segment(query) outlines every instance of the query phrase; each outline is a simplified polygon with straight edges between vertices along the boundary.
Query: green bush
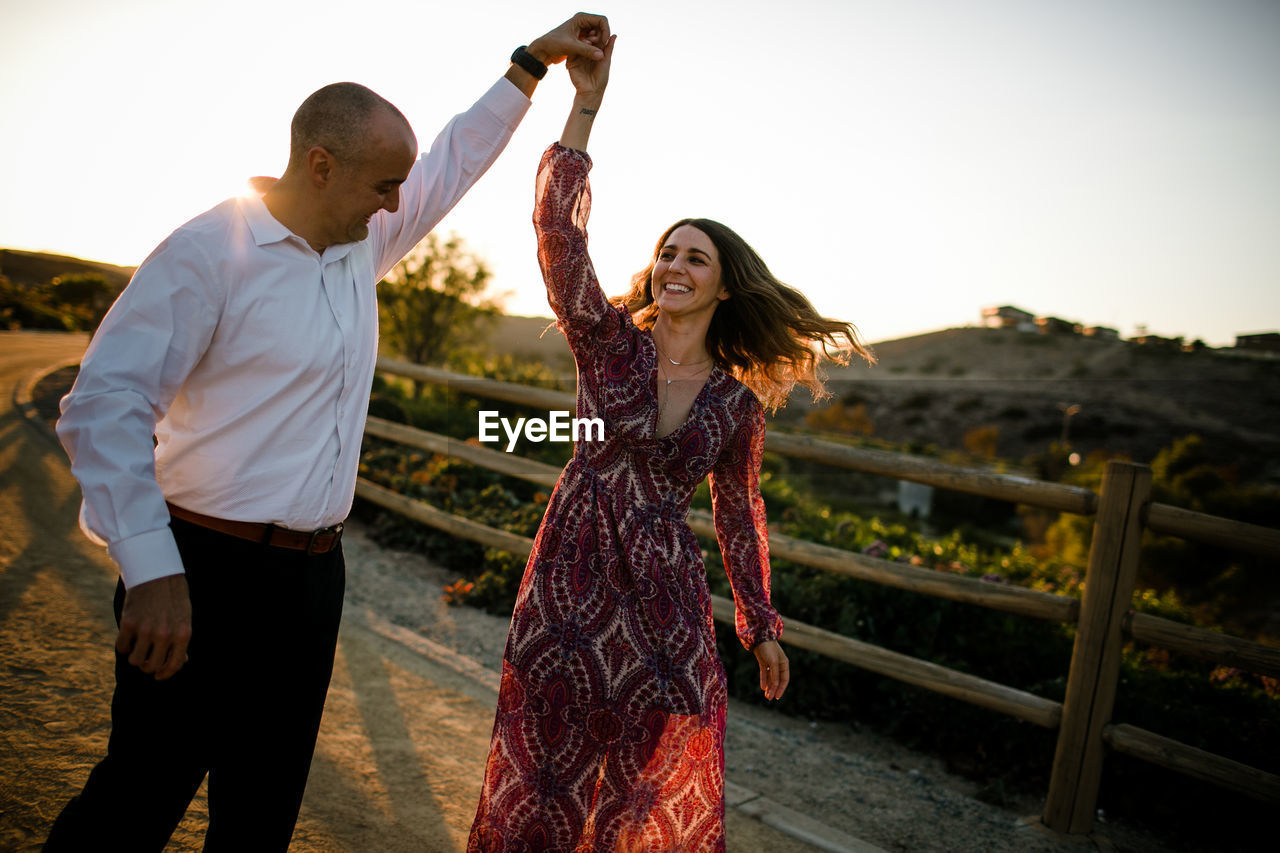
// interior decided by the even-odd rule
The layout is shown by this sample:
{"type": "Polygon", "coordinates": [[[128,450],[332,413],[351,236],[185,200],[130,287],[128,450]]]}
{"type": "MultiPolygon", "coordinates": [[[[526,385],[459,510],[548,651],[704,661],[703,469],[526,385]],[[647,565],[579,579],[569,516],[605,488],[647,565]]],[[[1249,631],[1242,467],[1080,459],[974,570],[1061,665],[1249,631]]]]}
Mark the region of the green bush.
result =
{"type": "MultiPolygon", "coordinates": [[[[1252,640],[1274,641],[1272,607],[1280,593],[1280,577],[1268,559],[1146,531],[1138,571],[1138,584],[1185,604],[1177,619],[1205,627],[1221,627],[1252,640]]],[[[1257,485],[1241,485],[1233,468],[1210,463],[1202,437],[1188,434],[1160,451],[1152,462],[1152,500],[1250,523],[1272,526],[1280,515],[1280,488],[1257,485]]],[[[1046,543],[1052,551],[1076,562],[1082,562],[1092,539],[1092,519],[1064,514],[1046,531],[1046,543]]],[[[1101,485],[1108,455],[1095,453],[1078,468],[1057,467],[1065,482],[1098,490],[1101,485]]]]}
{"type": "Polygon", "coordinates": [[[28,287],[10,282],[5,276],[0,275],[0,328],[24,328],[63,331],[94,331],[120,290],[99,274],[85,273],[59,277],[38,287],[28,287]]]}

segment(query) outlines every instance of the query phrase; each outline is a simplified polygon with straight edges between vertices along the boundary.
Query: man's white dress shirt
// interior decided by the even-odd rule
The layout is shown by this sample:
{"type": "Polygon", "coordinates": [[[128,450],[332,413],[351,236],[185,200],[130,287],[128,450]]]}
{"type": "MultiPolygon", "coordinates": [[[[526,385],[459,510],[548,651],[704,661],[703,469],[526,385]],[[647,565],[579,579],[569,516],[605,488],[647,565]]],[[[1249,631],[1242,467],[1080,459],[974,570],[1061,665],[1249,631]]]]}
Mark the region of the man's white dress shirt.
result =
{"type": "Polygon", "coordinates": [[[183,571],[164,501],[215,517],[309,530],[335,524],[346,517],[353,501],[361,441],[377,352],[376,283],[433,228],[498,157],[531,102],[510,82],[501,78],[471,109],[453,118],[411,170],[396,213],[377,212],[364,241],[331,246],[320,255],[271,216],[260,197],[229,199],[177,229],[144,261],[101,325],[83,359],[75,386],[62,402],[57,430],[84,493],[80,523],[92,540],[106,543],[127,587],[183,571]]]}

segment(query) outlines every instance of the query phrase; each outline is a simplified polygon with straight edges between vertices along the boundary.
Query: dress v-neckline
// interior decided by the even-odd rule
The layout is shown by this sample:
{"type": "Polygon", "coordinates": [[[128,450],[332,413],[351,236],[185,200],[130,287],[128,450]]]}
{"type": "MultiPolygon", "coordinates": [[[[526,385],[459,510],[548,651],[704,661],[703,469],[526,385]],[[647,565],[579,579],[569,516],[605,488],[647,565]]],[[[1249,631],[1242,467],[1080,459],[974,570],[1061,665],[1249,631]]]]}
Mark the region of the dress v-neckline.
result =
{"type": "Polygon", "coordinates": [[[649,386],[653,402],[653,416],[651,422],[651,435],[653,441],[664,441],[686,430],[693,421],[706,393],[708,388],[721,370],[718,364],[713,363],[712,368],[692,402],[688,414],[682,422],[669,432],[662,435],[658,434],[661,416],[659,404],[659,384],[662,380],[659,374],[658,351],[651,332],[646,335],[652,350],[653,362],[649,386]]]}

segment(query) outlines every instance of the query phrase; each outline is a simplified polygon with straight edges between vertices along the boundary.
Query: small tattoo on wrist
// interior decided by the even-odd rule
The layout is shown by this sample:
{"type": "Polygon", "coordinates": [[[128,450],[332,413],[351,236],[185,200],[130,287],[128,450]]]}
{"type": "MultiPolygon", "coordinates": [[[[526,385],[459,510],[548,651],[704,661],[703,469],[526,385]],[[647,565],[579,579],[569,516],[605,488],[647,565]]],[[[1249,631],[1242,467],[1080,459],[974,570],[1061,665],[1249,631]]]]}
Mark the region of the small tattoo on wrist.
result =
{"type": "Polygon", "coordinates": [[[591,117],[595,116],[598,111],[594,109],[584,108],[580,110],[580,114],[582,114],[591,117]]]}

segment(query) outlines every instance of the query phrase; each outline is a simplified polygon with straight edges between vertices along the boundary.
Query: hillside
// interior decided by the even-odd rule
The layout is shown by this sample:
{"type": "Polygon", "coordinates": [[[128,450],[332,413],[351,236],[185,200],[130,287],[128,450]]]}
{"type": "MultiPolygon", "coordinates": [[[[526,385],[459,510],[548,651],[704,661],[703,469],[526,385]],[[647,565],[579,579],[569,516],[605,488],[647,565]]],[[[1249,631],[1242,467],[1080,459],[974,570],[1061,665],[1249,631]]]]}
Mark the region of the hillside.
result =
{"type": "Polygon", "coordinates": [[[490,334],[489,349],[496,354],[508,354],[518,358],[544,362],[559,377],[571,380],[574,374],[574,362],[565,337],[554,325],[555,318],[514,316],[503,315],[499,318],[490,334]]]}
{"type": "Polygon", "coordinates": [[[62,255],[0,248],[0,274],[8,278],[12,283],[31,287],[45,284],[56,277],[76,274],[93,273],[102,275],[113,285],[123,288],[133,274],[134,268],[124,267],[62,255]]]}
{"type": "MultiPolygon", "coordinates": [[[[1119,451],[1145,463],[1174,439],[1192,432],[1203,435],[1216,462],[1236,465],[1243,479],[1280,481],[1280,359],[1245,358],[1226,351],[1179,352],[1078,336],[1029,334],[1007,329],[957,328],[876,343],[877,366],[859,364],[831,369],[828,386],[834,398],[816,407],[801,389],[775,420],[796,427],[811,410],[839,401],[849,410],[862,406],[860,423],[870,423],[873,437],[896,443],[964,450],[966,435],[977,429],[994,430],[997,456],[1017,460],[1044,450],[1062,435],[1065,407],[1080,406],[1068,421],[1068,442],[1083,455],[1095,450],[1119,451]]],[[[540,337],[550,318],[505,317],[490,337],[493,350],[545,361],[559,374],[571,371],[571,359],[564,338],[553,328],[540,337]]]]}
{"type": "Polygon", "coordinates": [[[1181,352],[1075,336],[1028,334],[1010,330],[972,328],[948,330],[877,344],[880,362],[875,368],[853,367],[832,371],[831,390],[848,405],[863,403],[879,437],[898,442],[934,443],[942,447],[963,448],[966,433],[979,426],[998,429],[998,455],[1015,459],[1037,452],[1062,435],[1066,407],[1080,406],[1067,425],[1068,441],[1082,454],[1101,449],[1122,451],[1145,463],[1174,438],[1192,432],[1203,435],[1220,464],[1240,464],[1242,473],[1280,479],[1280,360],[1246,358],[1220,351],[1181,352]]]}

